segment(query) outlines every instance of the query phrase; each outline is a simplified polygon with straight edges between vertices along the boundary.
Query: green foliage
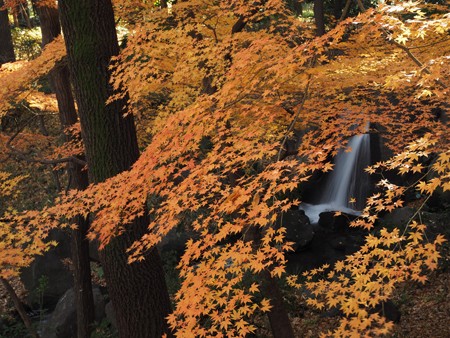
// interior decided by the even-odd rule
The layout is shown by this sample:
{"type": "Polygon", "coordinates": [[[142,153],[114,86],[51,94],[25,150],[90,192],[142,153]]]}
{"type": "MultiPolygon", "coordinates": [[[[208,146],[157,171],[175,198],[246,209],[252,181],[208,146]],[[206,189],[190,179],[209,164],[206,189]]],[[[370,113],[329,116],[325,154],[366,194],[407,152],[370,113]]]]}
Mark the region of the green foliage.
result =
{"type": "Polygon", "coordinates": [[[302,3],[302,17],[305,18],[312,18],[314,17],[314,13],[313,4],[312,2],[310,3],[302,3]]]}
{"type": "Polygon", "coordinates": [[[12,29],[12,33],[13,43],[15,50],[15,54],[17,59],[26,60],[30,60],[36,58],[40,54],[41,50],[41,32],[39,26],[32,29],[26,29],[17,27],[12,29]]]}
{"type": "Polygon", "coordinates": [[[48,288],[49,281],[49,277],[45,275],[43,275],[39,277],[38,281],[38,285],[34,291],[34,295],[35,294],[38,301],[39,307],[39,321],[41,322],[43,318],[43,317],[47,310],[43,308],[44,300],[44,295],[46,291],[48,288]]]}
{"type": "Polygon", "coordinates": [[[178,272],[176,268],[179,262],[175,249],[170,251],[162,252],[161,254],[161,258],[163,262],[163,265],[165,273],[167,287],[170,295],[173,295],[179,290],[181,281],[180,280],[178,272]]]}
{"type": "Polygon", "coordinates": [[[13,320],[9,318],[1,317],[0,318],[0,338],[22,338],[29,337],[28,333],[25,326],[22,321],[18,320],[13,320]]]}
{"type": "Polygon", "coordinates": [[[91,270],[92,272],[98,279],[103,280],[104,278],[104,271],[102,266],[96,263],[91,263],[91,270]]]}

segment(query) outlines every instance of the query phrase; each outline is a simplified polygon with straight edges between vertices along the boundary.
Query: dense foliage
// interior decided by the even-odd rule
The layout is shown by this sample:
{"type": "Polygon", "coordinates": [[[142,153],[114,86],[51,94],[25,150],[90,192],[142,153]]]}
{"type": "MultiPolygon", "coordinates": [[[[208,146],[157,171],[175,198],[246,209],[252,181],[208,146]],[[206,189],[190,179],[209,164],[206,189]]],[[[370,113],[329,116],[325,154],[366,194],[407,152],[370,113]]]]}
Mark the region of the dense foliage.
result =
{"type": "MultiPolygon", "coordinates": [[[[142,153],[132,169],[82,191],[70,190],[40,210],[7,214],[1,229],[0,275],[6,278],[30,262],[31,256],[48,249],[43,241],[50,229],[65,226],[76,215],[94,215],[89,234],[89,239],[99,239],[102,248],[114,237],[122,233],[130,222],[148,211],[151,220],[146,234],[129,248],[129,263],[145,259],[145,253],[181,224],[192,233],[178,266],[182,284],[175,296],[175,309],[167,320],[179,337],[202,336],[243,336],[257,329],[252,321],[254,314],[271,311],[271,301],[261,294],[261,277],[265,271],[272,277],[285,277],[286,253],[292,246],[285,239],[285,228],[276,226],[277,216],[300,203],[294,192],[315,173],[333,170],[329,159],[346,146],[349,137],[365,131],[369,123],[371,132],[380,134],[394,156],[366,169],[370,172],[398,171],[400,175],[421,173],[408,187],[383,179],[378,183],[379,191],[367,200],[363,214],[351,225],[371,231],[361,249],[343,262],[306,273],[304,281],[292,276],[287,277],[289,284],[300,289],[305,286],[316,296],[308,302],[318,308],[339,307],[345,316],[333,335],[339,336],[368,334],[375,337],[388,332],[392,325],[369,310],[388,298],[398,283],[411,279],[421,282],[426,281],[426,271],[435,269],[439,258],[438,249],[445,239],[439,236],[429,242],[424,233],[426,225],[411,220],[404,228],[378,229],[376,221],[380,212],[388,212],[403,206],[405,190],[417,190],[427,198],[437,190],[450,191],[450,151],[448,147],[449,130],[447,125],[449,68],[449,6],[414,2],[381,3],[376,7],[337,23],[323,36],[316,37],[311,23],[293,15],[282,1],[179,1],[168,8],[140,1],[115,0],[116,16],[125,33],[120,54],[111,61],[112,85],[116,92],[108,102],[126,98],[128,113],[136,116],[142,153]]],[[[5,117],[21,102],[30,105],[37,96],[35,81],[65,57],[61,39],[49,44],[35,60],[1,67],[0,110],[5,117]]],[[[55,138],[46,136],[52,147],[38,163],[80,155],[81,144],[74,142],[59,147],[55,138]]],[[[0,153],[5,156],[29,153],[30,141],[4,134],[0,153]]],[[[5,174],[2,197],[8,197],[10,187],[19,179],[5,174]]],[[[35,147],[47,147],[37,141],[35,147]]]]}

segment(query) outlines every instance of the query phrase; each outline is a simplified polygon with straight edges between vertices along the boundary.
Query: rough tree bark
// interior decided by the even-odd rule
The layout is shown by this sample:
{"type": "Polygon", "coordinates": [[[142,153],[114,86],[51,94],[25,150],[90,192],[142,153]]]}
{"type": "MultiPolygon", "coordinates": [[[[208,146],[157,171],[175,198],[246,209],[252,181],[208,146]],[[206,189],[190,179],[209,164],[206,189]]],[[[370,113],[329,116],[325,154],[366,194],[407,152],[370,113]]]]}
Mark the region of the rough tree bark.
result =
{"type": "MultiPolygon", "coordinates": [[[[65,38],[69,61],[69,66],[74,85],[89,171],[89,180],[94,183],[101,182],[131,167],[139,155],[134,119],[131,115],[123,116],[125,100],[104,104],[112,92],[109,82],[110,75],[108,69],[111,57],[118,54],[119,50],[116,33],[112,5],[110,0],[59,0],[61,22],[65,38]]],[[[100,254],[100,259],[103,266],[109,293],[114,308],[120,337],[140,338],[161,337],[163,332],[169,332],[165,319],[170,310],[170,303],[160,258],[156,249],[149,252],[143,262],[128,264],[126,250],[135,240],[145,233],[148,222],[147,217],[140,217],[127,227],[127,231],[122,235],[113,239],[100,254]]]]}
{"type": "Polygon", "coordinates": [[[313,6],[314,11],[314,15],[316,27],[316,36],[320,36],[325,34],[325,29],[324,8],[324,0],[314,0],[314,8],[313,6]]]}
{"type": "MultiPolygon", "coordinates": [[[[72,222],[79,227],[72,231],[72,241],[71,245],[73,268],[74,266],[74,287],[77,312],[77,336],[80,338],[89,337],[95,319],[94,308],[94,303],[92,291],[91,275],[89,251],[89,245],[86,235],[89,228],[89,221],[80,216],[72,222]]],[[[78,118],[71,89],[68,69],[66,64],[58,65],[50,72],[49,77],[52,88],[56,95],[59,111],[59,116],[62,128],[67,128],[77,123],[78,118]]],[[[36,4],[36,10],[40,20],[42,35],[42,45],[43,47],[60,35],[61,29],[59,22],[59,15],[56,7],[41,6],[36,4]]],[[[68,188],[82,190],[86,188],[88,184],[87,173],[79,163],[69,162],[67,169],[70,181],[68,188]]],[[[70,137],[66,135],[66,141],[70,141],[70,137]]]]}
{"type": "Polygon", "coordinates": [[[12,39],[10,26],[9,22],[8,13],[6,9],[2,10],[1,9],[4,5],[4,1],[0,0],[0,67],[4,63],[11,62],[15,61],[15,57],[13,44],[12,39]]]}

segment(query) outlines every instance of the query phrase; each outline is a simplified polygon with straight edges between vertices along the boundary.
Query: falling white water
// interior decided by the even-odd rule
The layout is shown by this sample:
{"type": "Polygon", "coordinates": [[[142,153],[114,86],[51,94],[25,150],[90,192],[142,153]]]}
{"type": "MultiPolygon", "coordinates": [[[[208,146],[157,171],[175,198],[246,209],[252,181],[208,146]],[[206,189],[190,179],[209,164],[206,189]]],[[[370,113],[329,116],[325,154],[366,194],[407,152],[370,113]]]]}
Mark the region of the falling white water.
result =
{"type": "Polygon", "coordinates": [[[370,164],[370,134],[354,135],[349,141],[348,146],[351,150],[350,152],[343,150],[339,152],[335,159],[334,169],[328,177],[325,183],[325,187],[319,199],[319,203],[315,205],[304,203],[300,204],[300,209],[304,210],[306,214],[310,219],[311,223],[317,223],[319,219],[319,213],[326,211],[340,211],[352,214],[358,214],[357,210],[362,208],[366,197],[370,187],[368,174],[364,172],[364,168],[370,164]],[[352,203],[350,199],[354,199],[357,201],[352,203]]]}

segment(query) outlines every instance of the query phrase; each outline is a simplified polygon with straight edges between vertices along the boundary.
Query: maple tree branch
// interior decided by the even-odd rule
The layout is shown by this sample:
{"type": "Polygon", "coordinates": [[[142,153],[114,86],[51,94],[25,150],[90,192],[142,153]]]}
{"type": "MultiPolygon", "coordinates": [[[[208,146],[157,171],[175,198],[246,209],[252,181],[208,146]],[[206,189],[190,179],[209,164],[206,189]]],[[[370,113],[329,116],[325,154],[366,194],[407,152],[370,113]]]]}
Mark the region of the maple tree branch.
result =
{"type": "Polygon", "coordinates": [[[351,0],[347,0],[347,1],[344,8],[340,18],[339,21],[343,21],[347,15],[347,13],[348,13],[351,2],[351,0]]]}
{"type": "Polygon", "coordinates": [[[30,163],[37,163],[49,165],[59,164],[64,163],[71,162],[84,166],[88,163],[80,159],[75,156],[70,156],[62,158],[54,159],[43,159],[29,158],[26,153],[21,152],[10,145],[7,145],[8,149],[10,149],[12,153],[11,155],[16,157],[20,160],[30,163]]]}
{"type": "Polygon", "coordinates": [[[432,74],[431,73],[417,57],[411,52],[409,48],[394,40],[391,40],[392,43],[399,48],[406,52],[408,56],[412,59],[415,64],[424,69],[423,70],[428,74],[432,74]]]}
{"type": "Polygon", "coordinates": [[[295,115],[295,112],[291,109],[288,107],[284,105],[280,106],[290,115],[292,116],[295,115]]]}
{"type": "MultiPolygon", "coordinates": [[[[398,47],[405,51],[410,58],[420,67],[422,68],[425,73],[430,74],[431,74],[431,72],[414,54],[409,50],[411,49],[401,44],[394,40],[391,41],[398,47]]],[[[437,83],[443,87],[443,88],[447,88],[447,86],[439,79],[435,79],[436,83],[437,83]]]]}
{"type": "Polygon", "coordinates": [[[63,163],[72,162],[84,166],[88,163],[80,159],[75,156],[70,156],[62,158],[56,159],[42,159],[30,158],[28,153],[23,152],[17,149],[11,144],[13,141],[20,133],[25,128],[28,123],[32,121],[35,117],[34,116],[26,122],[21,128],[14,133],[6,143],[6,147],[10,150],[9,156],[14,156],[20,160],[30,163],[39,163],[49,165],[59,164],[63,163]]]}
{"type": "Polygon", "coordinates": [[[446,42],[450,40],[450,38],[446,38],[432,43],[421,45],[408,47],[410,51],[411,50],[414,49],[419,49],[434,46],[441,43],[446,42]]]}
{"type": "MultiPolygon", "coordinates": [[[[431,71],[412,53],[410,48],[398,42],[393,39],[389,40],[389,41],[399,48],[406,52],[406,53],[410,59],[426,73],[431,75],[431,71]]],[[[441,80],[437,79],[435,79],[436,82],[444,88],[448,88],[447,87],[441,80]]],[[[389,35],[388,31],[385,29],[382,30],[386,33],[385,34],[389,35]]]]}
{"type": "MultiPolygon", "coordinates": [[[[419,215],[419,219],[421,217],[420,214],[420,213],[428,201],[430,199],[431,195],[428,195],[421,205],[409,219],[406,224],[405,228],[400,236],[403,237],[405,236],[407,231],[409,228],[411,223],[416,216],[419,215]]],[[[401,245],[400,242],[396,244],[393,250],[394,251],[401,245]]]]}
{"type": "Polygon", "coordinates": [[[242,31],[245,27],[247,23],[247,22],[244,17],[245,16],[240,16],[233,26],[232,27],[231,33],[234,34],[242,31]]]}
{"type": "Polygon", "coordinates": [[[0,277],[0,281],[1,281],[4,287],[11,298],[13,302],[16,309],[24,323],[25,326],[29,332],[31,336],[35,338],[39,338],[38,334],[33,327],[32,323],[25,310],[21,302],[14,289],[8,281],[4,278],[0,277]]]}
{"type": "Polygon", "coordinates": [[[307,99],[308,94],[311,81],[311,74],[308,74],[308,77],[306,86],[304,91],[302,100],[290,125],[289,126],[284,138],[280,146],[279,153],[278,151],[277,161],[280,161],[284,147],[286,143],[290,133],[293,129],[299,117],[301,111],[307,99]]]}
{"type": "Polygon", "coordinates": [[[218,43],[219,41],[216,30],[217,25],[217,23],[215,27],[205,22],[208,20],[212,19],[212,17],[206,17],[203,21],[202,23],[206,28],[210,29],[213,33],[215,42],[218,43]]]}
{"type": "Polygon", "coordinates": [[[25,122],[10,138],[7,142],[6,144],[7,148],[13,140],[23,131],[28,124],[36,118],[36,116],[32,116],[32,117],[25,121],[25,122]]]}
{"type": "Polygon", "coordinates": [[[359,7],[362,12],[364,12],[366,9],[364,5],[361,0],[357,0],[358,7],[359,7]]]}
{"type": "MultiPolygon", "coordinates": [[[[240,32],[244,29],[247,24],[248,20],[248,17],[241,15],[232,27],[231,34],[239,33],[240,32]]],[[[250,17],[258,13],[258,8],[254,8],[249,14],[250,17]]],[[[267,1],[261,1],[261,4],[263,4],[267,1]]]]}

